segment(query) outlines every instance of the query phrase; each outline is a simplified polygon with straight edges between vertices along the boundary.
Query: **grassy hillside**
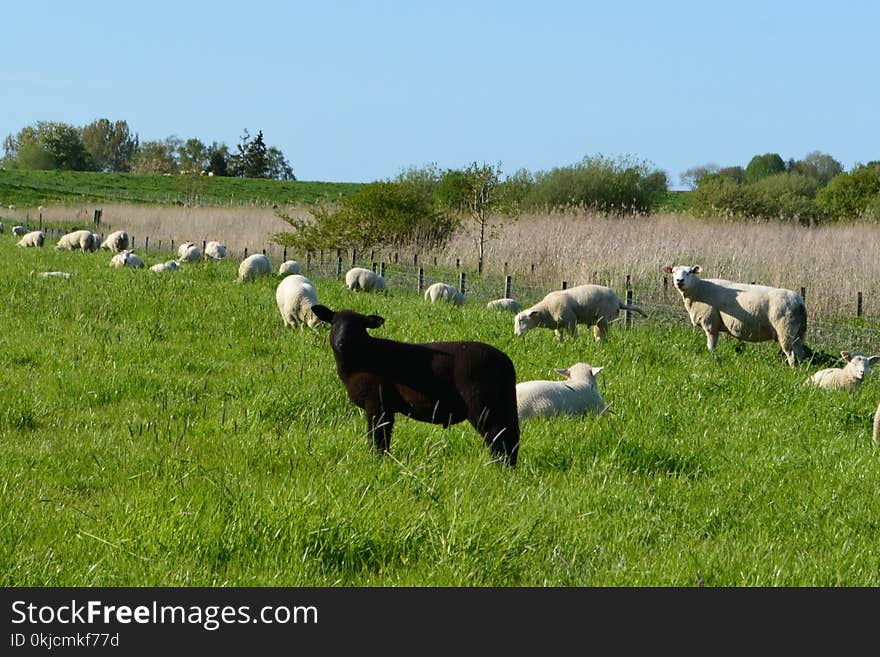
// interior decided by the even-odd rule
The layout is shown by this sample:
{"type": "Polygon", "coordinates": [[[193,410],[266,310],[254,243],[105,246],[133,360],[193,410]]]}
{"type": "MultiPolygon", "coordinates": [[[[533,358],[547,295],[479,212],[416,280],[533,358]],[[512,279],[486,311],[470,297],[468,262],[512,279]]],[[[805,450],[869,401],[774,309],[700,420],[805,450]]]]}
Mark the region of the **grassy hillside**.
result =
{"type": "Polygon", "coordinates": [[[14,204],[22,207],[43,205],[55,202],[181,203],[208,205],[273,205],[313,204],[324,201],[336,201],[353,192],[360,186],[355,183],[334,183],[299,181],[285,181],[185,175],[113,174],[88,172],[0,170],[0,202],[4,205],[14,204]]]}
{"type": "MultiPolygon", "coordinates": [[[[615,323],[605,344],[595,344],[588,330],[560,344],[548,330],[513,336],[511,315],[490,312],[474,301],[463,307],[428,306],[412,291],[393,286],[388,296],[349,293],[335,277],[314,277],[321,303],[383,315],[387,323],[374,334],[403,340],[480,339],[510,354],[520,379],[552,378],[551,369],[582,361],[605,366],[598,381],[612,412],[597,416],[523,422],[519,467],[487,465],[490,455],[469,424],[440,428],[398,417],[388,458],[368,452],[364,420],[337,379],[326,330],[285,330],[274,302],[275,276],[239,286],[235,260],[195,264],[169,275],[108,268],[108,253],[85,254],[16,248],[9,234],[0,235],[0,388],[4,391],[0,417],[0,554],[2,586],[180,585],[687,586],[817,585],[880,586],[879,459],[870,438],[871,417],[880,397],[879,381],[869,378],[857,395],[824,393],[802,385],[815,366],[787,367],[774,344],[740,344],[724,335],[714,355],[686,319],[638,319],[629,331],[615,323]],[[56,270],[73,273],[70,279],[41,279],[31,273],[56,270]]],[[[148,252],[147,265],[168,259],[169,253],[148,252]]]]}

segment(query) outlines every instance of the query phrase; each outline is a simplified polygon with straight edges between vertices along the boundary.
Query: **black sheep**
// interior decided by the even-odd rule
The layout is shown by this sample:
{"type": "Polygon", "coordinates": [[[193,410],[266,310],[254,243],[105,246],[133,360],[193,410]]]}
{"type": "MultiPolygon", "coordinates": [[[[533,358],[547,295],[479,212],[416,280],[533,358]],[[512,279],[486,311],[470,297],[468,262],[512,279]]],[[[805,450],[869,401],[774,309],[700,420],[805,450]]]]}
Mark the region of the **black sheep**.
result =
{"type": "Polygon", "coordinates": [[[516,381],[514,365],[508,356],[494,346],[474,341],[408,343],[371,337],[366,330],[381,327],[385,319],[375,315],[365,315],[349,310],[333,311],[322,305],[312,305],[311,310],[321,320],[331,324],[330,340],[339,376],[346,388],[350,400],[366,412],[369,435],[375,448],[383,453],[389,450],[395,413],[403,413],[414,419],[447,427],[467,419],[484,439],[494,455],[515,467],[519,444],[519,427],[515,389],[516,381]]]}

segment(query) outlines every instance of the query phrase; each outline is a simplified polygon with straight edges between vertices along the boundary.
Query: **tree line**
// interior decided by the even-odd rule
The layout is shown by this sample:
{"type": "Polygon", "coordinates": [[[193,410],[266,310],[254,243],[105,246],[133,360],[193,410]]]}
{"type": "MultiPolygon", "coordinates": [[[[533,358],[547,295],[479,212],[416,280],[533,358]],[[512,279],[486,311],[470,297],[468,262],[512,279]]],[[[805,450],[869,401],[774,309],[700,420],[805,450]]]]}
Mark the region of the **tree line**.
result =
{"type": "Polygon", "coordinates": [[[140,141],[138,134],[132,132],[126,121],[101,118],[81,127],[54,121],[39,121],[7,136],[3,143],[4,155],[0,160],[0,166],[12,169],[93,171],[102,172],[167,174],[189,173],[239,177],[296,180],[292,167],[280,149],[266,144],[261,130],[253,137],[246,128],[234,150],[222,142],[213,141],[209,145],[197,138],[181,139],[173,135],[161,140],[140,141]]]}

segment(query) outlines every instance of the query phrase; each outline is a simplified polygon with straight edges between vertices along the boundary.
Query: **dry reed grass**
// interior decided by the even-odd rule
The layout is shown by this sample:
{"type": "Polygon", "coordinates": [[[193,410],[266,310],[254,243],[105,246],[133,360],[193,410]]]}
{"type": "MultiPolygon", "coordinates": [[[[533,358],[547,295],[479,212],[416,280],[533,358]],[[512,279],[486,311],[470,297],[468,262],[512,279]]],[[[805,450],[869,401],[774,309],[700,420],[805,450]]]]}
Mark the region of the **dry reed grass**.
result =
{"type": "MultiPolygon", "coordinates": [[[[660,286],[662,264],[701,264],[706,276],[785,287],[798,291],[804,286],[812,318],[855,316],[857,293],[862,291],[865,316],[880,317],[880,224],[829,225],[811,228],[774,222],[760,223],[698,220],[676,215],[663,215],[617,218],[582,212],[552,214],[525,215],[514,221],[507,221],[486,246],[486,273],[499,273],[507,262],[507,271],[524,279],[547,281],[604,282],[621,288],[627,274],[632,277],[633,286],[660,286]]],[[[272,209],[162,206],[116,204],[103,206],[103,227],[122,228],[137,236],[150,238],[150,242],[219,239],[235,254],[246,248],[253,252],[263,248],[278,250],[269,243],[272,234],[290,228],[272,209]]],[[[441,264],[450,264],[460,257],[464,270],[476,270],[476,247],[466,234],[457,234],[442,253],[435,254],[441,264]]],[[[54,206],[43,208],[44,222],[90,221],[95,207],[54,206]]],[[[301,217],[311,216],[306,208],[285,209],[289,214],[301,217]]],[[[411,253],[400,252],[402,262],[411,261],[411,253]]]]}

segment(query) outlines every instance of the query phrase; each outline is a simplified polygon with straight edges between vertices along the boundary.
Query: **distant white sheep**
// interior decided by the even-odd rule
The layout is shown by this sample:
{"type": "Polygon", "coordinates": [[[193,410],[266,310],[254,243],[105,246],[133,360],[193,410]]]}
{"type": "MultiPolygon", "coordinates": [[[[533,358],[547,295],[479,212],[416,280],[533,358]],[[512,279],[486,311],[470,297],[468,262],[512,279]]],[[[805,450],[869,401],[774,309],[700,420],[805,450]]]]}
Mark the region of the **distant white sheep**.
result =
{"type": "Polygon", "coordinates": [[[139,269],[144,267],[144,263],[140,257],[134,253],[126,249],[114,255],[111,259],[109,263],[111,267],[118,268],[126,267],[139,269]]]}
{"type": "Polygon", "coordinates": [[[127,232],[123,230],[118,230],[110,233],[101,244],[100,248],[112,251],[119,253],[130,248],[130,238],[127,232]]]}
{"type": "Polygon", "coordinates": [[[204,256],[206,259],[221,260],[226,257],[227,253],[226,245],[218,241],[211,240],[205,244],[205,249],[204,256]]]}
{"type": "Polygon", "coordinates": [[[862,354],[841,351],[841,356],[846,363],[843,368],[825,368],[814,373],[808,381],[818,387],[831,390],[845,390],[851,392],[857,391],[866,376],[872,372],[871,367],[880,361],[880,355],[868,357],[862,354]]]}
{"type": "Polygon", "coordinates": [[[57,271],[39,272],[38,276],[42,278],[58,278],[69,279],[72,275],[67,272],[57,271]]]}
{"type": "Polygon", "coordinates": [[[591,366],[585,363],[577,363],[566,369],[554,370],[567,380],[561,381],[535,380],[523,382],[516,385],[518,415],[520,420],[536,417],[551,417],[555,415],[582,415],[589,412],[602,413],[607,406],[598,388],[596,377],[604,368],[591,366]]]}
{"type": "Polygon", "coordinates": [[[573,337],[577,336],[577,324],[592,326],[596,341],[602,341],[606,336],[610,323],[616,319],[621,309],[634,311],[646,317],[648,316],[640,306],[629,304],[621,299],[612,288],[593,284],[585,284],[562,290],[552,291],[536,304],[518,313],[514,319],[514,335],[522,335],[532,328],[552,328],[557,338],[562,341],[565,331],[573,337]]]}
{"type": "Polygon", "coordinates": [[[279,267],[278,274],[283,276],[289,274],[300,274],[300,264],[295,260],[285,260],[279,267]]]}
{"type": "Polygon", "coordinates": [[[251,281],[258,276],[269,275],[271,271],[270,263],[268,257],[263,254],[252,254],[246,258],[240,263],[237,280],[241,283],[245,283],[251,281]]]}
{"type": "Polygon", "coordinates": [[[62,236],[58,241],[55,247],[56,250],[79,250],[84,253],[94,251],[99,248],[100,243],[95,241],[95,234],[88,230],[76,230],[62,236]]]}
{"type": "Polygon", "coordinates": [[[22,236],[17,245],[20,247],[42,247],[45,240],[45,232],[37,230],[29,232],[22,236]]]}
{"type": "Polygon", "coordinates": [[[291,328],[305,324],[312,329],[322,322],[311,311],[312,306],[318,303],[316,290],[313,284],[307,277],[297,274],[291,274],[282,279],[276,287],[276,300],[278,308],[285,325],[291,328]]]}
{"type": "Polygon", "coordinates": [[[10,204],[9,203],[8,208],[11,211],[15,211],[16,209],[16,205],[14,204],[10,204]]]}
{"type": "Polygon", "coordinates": [[[22,225],[15,225],[11,230],[12,234],[16,236],[20,237],[28,233],[29,229],[22,225]]]}
{"type": "Polygon", "coordinates": [[[152,265],[149,269],[152,271],[161,273],[164,272],[170,272],[179,269],[179,263],[175,260],[169,260],[169,261],[152,265]]]}
{"type": "Polygon", "coordinates": [[[490,309],[504,310],[509,312],[518,313],[521,309],[521,304],[517,301],[511,298],[500,298],[488,302],[486,307],[490,309]]]}
{"type": "Polygon", "coordinates": [[[700,266],[667,266],[662,268],[665,273],[672,274],[673,281],[682,298],[693,325],[702,327],[706,335],[708,349],[713,352],[720,332],[725,332],[740,340],[754,342],[776,340],[781,346],[789,365],[793,366],[805,359],[806,354],[804,340],[807,328],[807,312],[803,297],[788,289],[758,285],[737,283],[721,279],[703,279],[698,275],[703,272],[700,266]]]}
{"type": "Polygon", "coordinates": [[[369,269],[358,267],[349,269],[345,276],[345,285],[349,290],[370,292],[377,291],[383,291],[387,292],[387,286],[384,278],[375,272],[369,269]]]}
{"type": "Polygon", "coordinates": [[[178,248],[178,262],[182,263],[187,262],[199,262],[202,258],[202,253],[200,248],[193,242],[183,242],[178,248]]]}
{"type": "Polygon", "coordinates": [[[428,287],[424,294],[424,299],[431,303],[435,303],[439,301],[443,301],[457,305],[463,305],[466,301],[465,296],[457,289],[451,285],[441,282],[435,282],[428,287]]]}

